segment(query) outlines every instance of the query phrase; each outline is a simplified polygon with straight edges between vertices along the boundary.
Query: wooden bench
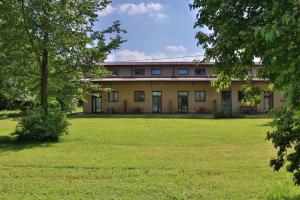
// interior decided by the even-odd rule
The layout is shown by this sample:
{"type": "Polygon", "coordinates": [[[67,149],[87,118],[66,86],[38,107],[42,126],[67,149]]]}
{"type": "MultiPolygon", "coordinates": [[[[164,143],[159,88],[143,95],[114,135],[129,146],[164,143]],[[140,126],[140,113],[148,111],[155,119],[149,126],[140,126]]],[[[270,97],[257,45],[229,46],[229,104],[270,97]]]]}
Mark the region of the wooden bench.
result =
{"type": "Polygon", "coordinates": [[[254,106],[248,106],[242,105],[244,106],[240,106],[240,113],[245,114],[257,114],[257,108],[254,106]]]}

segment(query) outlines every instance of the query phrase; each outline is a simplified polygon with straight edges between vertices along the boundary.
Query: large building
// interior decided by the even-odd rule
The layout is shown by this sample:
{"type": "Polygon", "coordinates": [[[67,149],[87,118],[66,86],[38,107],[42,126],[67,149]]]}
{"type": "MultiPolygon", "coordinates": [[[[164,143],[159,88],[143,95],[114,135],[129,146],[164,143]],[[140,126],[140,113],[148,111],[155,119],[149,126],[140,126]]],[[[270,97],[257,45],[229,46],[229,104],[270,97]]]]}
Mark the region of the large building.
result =
{"type": "MultiPolygon", "coordinates": [[[[211,87],[211,81],[215,79],[211,74],[213,65],[212,63],[204,63],[199,66],[192,62],[112,62],[103,64],[106,68],[112,72],[112,76],[100,79],[88,79],[96,84],[100,84],[103,88],[111,88],[111,90],[91,91],[85,95],[84,108],[84,113],[197,113],[201,114],[206,113],[215,113],[225,108],[235,113],[261,113],[266,112],[272,108],[278,109],[282,106],[284,99],[280,93],[275,92],[273,93],[268,90],[268,81],[259,79],[253,79],[253,84],[262,88],[265,92],[262,98],[261,104],[255,107],[247,106],[241,101],[243,94],[240,90],[241,82],[237,80],[233,81],[231,86],[228,90],[217,93],[215,89],[211,87]]],[[[260,65],[254,63],[251,74],[255,74],[260,65]]]]}

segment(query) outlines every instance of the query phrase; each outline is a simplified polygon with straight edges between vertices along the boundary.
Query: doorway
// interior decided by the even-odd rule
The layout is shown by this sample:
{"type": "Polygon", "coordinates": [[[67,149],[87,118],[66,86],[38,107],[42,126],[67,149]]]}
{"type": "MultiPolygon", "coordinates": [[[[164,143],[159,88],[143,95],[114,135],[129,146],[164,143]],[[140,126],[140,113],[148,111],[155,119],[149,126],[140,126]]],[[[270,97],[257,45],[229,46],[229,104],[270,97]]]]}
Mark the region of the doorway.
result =
{"type": "Polygon", "coordinates": [[[188,91],[179,91],[178,94],[178,112],[181,113],[187,113],[188,111],[188,91]]]}
{"type": "Polygon", "coordinates": [[[102,97],[100,96],[92,96],[92,112],[95,113],[101,113],[102,111],[102,97]]]}
{"type": "Polygon", "coordinates": [[[273,108],[273,93],[269,92],[265,92],[264,97],[264,112],[267,112],[273,108]]]}
{"type": "Polygon", "coordinates": [[[160,91],[152,91],[152,113],[161,113],[162,111],[162,92],[160,91]]]}
{"type": "Polygon", "coordinates": [[[222,111],[223,111],[231,113],[232,111],[232,106],[231,91],[222,91],[221,94],[221,103],[222,109],[221,107],[222,111]]]}

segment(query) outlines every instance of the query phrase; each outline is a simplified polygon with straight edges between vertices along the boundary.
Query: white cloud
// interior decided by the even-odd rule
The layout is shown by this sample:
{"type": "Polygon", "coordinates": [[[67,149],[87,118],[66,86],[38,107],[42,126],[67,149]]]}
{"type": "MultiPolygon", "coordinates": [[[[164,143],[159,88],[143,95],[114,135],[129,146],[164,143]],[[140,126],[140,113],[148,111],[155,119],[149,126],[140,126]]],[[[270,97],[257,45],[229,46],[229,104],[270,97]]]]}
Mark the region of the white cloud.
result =
{"type": "Polygon", "coordinates": [[[134,15],[146,13],[153,13],[158,12],[162,9],[162,5],[160,3],[156,3],[150,2],[152,3],[147,3],[141,2],[143,3],[137,4],[128,3],[120,5],[119,9],[121,13],[122,12],[126,12],[129,15],[134,15]]]}
{"type": "Polygon", "coordinates": [[[125,59],[128,60],[142,60],[150,58],[144,54],[146,53],[139,51],[132,51],[125,49],[127,50],[122,50],[118,52],[117,51],[116,57],[119,58],[125,59]]]}
{"type": "Polygon", "coordinates": [[[160,20],[165,18],[168,17],[164,14],[160,13],[150,13],[149,16],[150,17],[156,20],[160,20]]]}
{"type": "Polygon", "coordinates": [[[193,61],[193,60],[202,58],[201,56],[201,52],[195,52],[191,54],[186,54],[182,53],[180,54],[176,54],[176,56],[168,54],[162,52],[158,52],[148,55],[146,54],[142,51],[133,51],[126,49],[125,50],[121,50],[113,54],[109,55],[106,61],[110,62],[113,61],[141,61],[139,62],[146,61],[193,61]]]}
{"type": "Polygon", "coordinates": [[[145,3],[144,2],[137,4],[131,3],[127,3],[119,5],[114,7],[110,5],[109,5],[104,9],[103,10],[98,12],[98,16],[105,16],[111,14],[116,11],[117,11],[120,13],[125,13],[130,16],[133,16],[141,14],[146,14],[150,17],[154,19],[158,20],[166,18],[166,15],[161,12],[163,7],[163,5],[159,3],[149,2],[151,3],[145,3]]]}
{"type": "Polygon", "coordinates": [[[186,48],[181,45],[168,45],[170,46],[166,46],[166,50],[170,52],[178,53],[182,53],[186,51],[186,48]]]}
{"type": "Polygon", "coordinates": [[[105,9],[98,11],[98,16],[105,16],[110,14],[114,12],[117,8],[114,7],[109,4],[105,9]]]}

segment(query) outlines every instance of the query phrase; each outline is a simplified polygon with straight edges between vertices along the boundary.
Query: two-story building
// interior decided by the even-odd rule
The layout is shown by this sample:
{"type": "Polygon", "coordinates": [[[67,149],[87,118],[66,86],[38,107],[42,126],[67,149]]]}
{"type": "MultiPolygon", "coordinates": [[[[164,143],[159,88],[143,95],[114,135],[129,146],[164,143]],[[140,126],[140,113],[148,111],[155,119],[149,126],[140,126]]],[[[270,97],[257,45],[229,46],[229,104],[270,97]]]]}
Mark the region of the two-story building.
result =
{"type": "MultiPolygon", "coordinates": [[[[253,80],[254,85],[260,87],[266,92],[262,97],[261,104],[256,107],[251,107],[247,106],[242,103],[243,94],[240,90],[241,82],[237,80],[233,80],[232,85],[228,90],[217,93],[215,89],[211,87],[211,81],[215,79],[212,75],[212,71],[213,63],[204,63],[199,66],[192,62],[111,62],[102,64],[112,72],[112,76],[100,79],[89,79],[87,80],[102,85],[102,88],[111,88],[111,92],[105,91],[98,91],[96,95],[86,94],[85,98],[83,111],[86,113],[200,113],[214,113],[220,110],[222,106],[226,106],[230,110],[235,113],[246,112],[254,112],[261,113],[266,112],[272,108],[278,109],[282,106],[284,99],[280,93],[268,91],[268,81],[257,79],[253,80]]],[[[262,67],[258,64],[252,65],[252,72],[254,75],[258,67],[262,67]]]]}

